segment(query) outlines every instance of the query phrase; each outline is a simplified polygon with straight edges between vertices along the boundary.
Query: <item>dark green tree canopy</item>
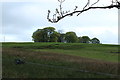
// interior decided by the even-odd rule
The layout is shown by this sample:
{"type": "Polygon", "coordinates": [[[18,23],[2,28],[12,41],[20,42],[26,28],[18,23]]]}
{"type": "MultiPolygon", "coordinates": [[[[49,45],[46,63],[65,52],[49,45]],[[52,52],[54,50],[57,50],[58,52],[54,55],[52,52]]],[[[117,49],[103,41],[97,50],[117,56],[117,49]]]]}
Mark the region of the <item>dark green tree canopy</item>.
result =
{"type": "Polygon", "coordinates": [[[67,32],[65,35],[65,40],[69,43],[74,43],[78,41],[78,40],[77,36],[75,32],[67,32]]]}
{"type": "Polygon", "coordinates": [[[66,42],[65,38],[65,34],[63,33],[59,33],[60,35],[58,39],[58,42],[66,42]]]}
{"type": "Polygon", "coordinates": [[[82,40],[81,38],[82,41],[80,42],[85,43],[89,43],[90,42],[90,38],[87,36],[82,36],[82,40]]]}
{"type": "Polygon", "coordinates": [[[91,42],[95,44],[100,44],[100,40],[96,38],[92,38],[94,39],[91,39],[91,42]]]}
{"type": "Polygon", "coordinates": [[[32,37],[35,43],[36,42],[43,42],[45,41],[41,38],[43,37],[42,29],[40,29],[36,30],[33,34],[32,37]]]}
{"type": "Polygon", "coordinates": [[[79,43],[83,43],[83,41],[82,37],[78,37],[78,41],[79,43]]]}
{"type": "Polygon", "coordinates": [[[53,27],[45,27],[47,28],[43,28],[43,29],[46,33],[49,37],[55,30],[55,28],[53,27]]]}
{"type": "Polygon", "coordinates": [[[88,43],[99,44],[100,42],[100,40],[96,38],[91,39],[87,36],[77,37],[76,33],[71,31],[72,32],[60,33],[54,30],[56,29],[53,27],[46,27],[42,29],[38,29],[33,33],[32,37],[34,42],[62,42],[67,43],[65,42],[70,43],[88,43]]]}
{"type": "Polygon", "coordinates": [[[39,29],[34,32],[32,37],[35,42],[57,42],[58,38],[56,37],[59,37],[59,33],[56,32],[54,27],[45,27],[47,28],[39,29]]]}

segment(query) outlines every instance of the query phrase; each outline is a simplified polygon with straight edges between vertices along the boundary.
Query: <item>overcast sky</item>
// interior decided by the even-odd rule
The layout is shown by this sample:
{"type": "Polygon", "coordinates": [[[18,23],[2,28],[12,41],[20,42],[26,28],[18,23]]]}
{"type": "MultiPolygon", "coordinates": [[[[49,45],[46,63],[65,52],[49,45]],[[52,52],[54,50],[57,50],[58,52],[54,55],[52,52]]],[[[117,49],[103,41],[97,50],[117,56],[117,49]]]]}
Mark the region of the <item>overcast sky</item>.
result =
{"type": "MultiPolygon", "coordinates": [[[[57,0],[38,0],[40,1],[35,0],[31,1],[33,0],[26,1],[28,0],[20,0],[21,2],[15,0],[12,2],[5,2],[9,0],[4,0],[4,2],[3,2],[0,3],[1,6],[1,3],[2,3],[0,14],[2,13],[2,33],[0,33],[0,42],[3,41],[4,41],[4,35],[5,37],[5,41],[8,42],[32,42],[32,37],[31,37],[34,31],[35,31],[38,29],[42,29],[42,28],[51,26],[56,28],[56,31],[61,30],[63,31],[63,33],[70,31],[72,31],[76,32],[77,36],[88,36],[91,38],[97,37],[103,44],[117,44],[118,42],[118,11],[117,9],[113,9],[99,10],[101,9],[95,10],[91,10],[81,14],[78,17],[75,15],[71,17],[67,17],[62,20],[59,22],[54,24],[47,21],[47,13],[48,9],[52,11],[50,12],[55,12],[55,8],[59,8],[59,4],[57,0]],[[27,2],[24,2],[25,1],[27,2]]],[[[70,10],[72,11],[75,7],[77,4],[79,8],[77,9],[79,9],[85,5],[85,2],[88,0],[66,0],[63,4],[64,7],[62,8],[65,10],[70,10]]],[[[101,0],[101,3],[97,5],[105,5],[109,4],[109,1],[111,0],[101,0]]]]}

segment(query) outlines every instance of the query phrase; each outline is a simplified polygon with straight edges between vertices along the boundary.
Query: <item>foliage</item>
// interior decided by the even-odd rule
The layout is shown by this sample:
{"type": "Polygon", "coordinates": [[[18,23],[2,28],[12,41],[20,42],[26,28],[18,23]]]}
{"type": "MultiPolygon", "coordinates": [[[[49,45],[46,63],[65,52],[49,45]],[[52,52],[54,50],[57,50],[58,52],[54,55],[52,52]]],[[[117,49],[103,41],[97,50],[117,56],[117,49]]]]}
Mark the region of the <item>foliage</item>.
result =
{"type": "Polygon", "coordinates": [[[65,38],[66,42],[70,43],[74,43],[78,41],[78,40],[77,36],[75,32],[68,32],[65,34],[65,38]]]}
{"type": "Polygon", "coordinates": [[[39,42],[42,41],[42,36],[43,38],[42,31],[43,30],[39,29],[34,32],[32,37],[35,42],[39,42]]]}
{"type": "Polygon", "coordinates": [[[83,41],[82,37],[78,37],[78,43],[83,43],[83,41]]]}
{"type": "Polygon", "coordinates": [[[39,29],[38,30],[34,32],[32,37],[35,43],[36,42],[57,42],[58,38],[56,37],[59,37],[59,34],[56,32],[54,27],[45,27],[47,28],[39,29]]]}
{"type": "Polygon", "coordinates": [[[95,44],[100,44],[100,40],[96,38],[92,38],[94,39],[91,39],[91,42],[95,44]]]}
{"type": "Polygon", "coordinates": [[[76,33],[74,32],[70,32],[62,33],[55,31],[55,28],[53,27],[44,27],[46,28],[36,30],[33,34],[32,37],[34,42],[62,42],[67,43],[65,42],[70,43],[77,43],[75,42],[82,43],[91,43],[89,42],[93,43],[98,44],[100,43],[100,40],[96,38],[94,38],[90,40],[91,39],[87,36],[77,37],[76,33]]]}
{"type": "Polygon", "coordinates": [[[58,39],[60,35],[58,32],[53,32],[50,37],[50,42],[58,42],[58,39]]]}
{"type": "Polygon", "coordinates": [[[80,42],[83,43],[89,43],[90,42],[90,38],[87,36],[81,36],[83,37],[79,38],[80,42]]]}
{"type": "Polygon", "coordinates": [[[65,39],[65,34],[64,33],[60,33],[60,35],[58,39],[58,42],[66,42],[65,39]]]}

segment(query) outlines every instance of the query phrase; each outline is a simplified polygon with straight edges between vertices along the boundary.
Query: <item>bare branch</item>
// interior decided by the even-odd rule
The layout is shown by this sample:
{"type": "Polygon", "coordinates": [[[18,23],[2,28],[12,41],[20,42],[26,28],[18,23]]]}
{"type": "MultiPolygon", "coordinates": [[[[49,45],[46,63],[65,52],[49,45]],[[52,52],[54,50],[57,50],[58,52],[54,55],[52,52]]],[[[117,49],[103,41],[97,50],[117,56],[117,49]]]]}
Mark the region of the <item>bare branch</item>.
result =
{"type": "Polygon", "coordinates": [[[98,0],[96,2],[91,5],[92,6],[98,3],[100,1],[98,0]]]}
{"type": "Polygon", "coordinates": [[[75,6],[75,9],[73,9],[73,12],[70,12],[70,10],[68,11],[63,11],[62,8],[62,3],[66,0],[57,0],[60,2],[59,9],[56,9],[56,11],[54,15],[53,14],[53,19],[50,19],[50,10],[48,10],[48,14],[47,17],[48,21],[52,23],[56,23],[62,19],[68,16],[74,16],[72,15],[77,14],[77,16],[86,11],[93,9],[110,9],[115,8],[120,9],[120,1],[116,0],[112,0],[110,5],[106,6],[100,6],[94,7],[93,5],[97,4],[100,0],[98,0],[91,5],[90,4],[90,0],[88,0],[86,4],[83,8],[82,10],[77,10],[78,6],[75,6]]]}
{"type": "Polygon", "coordinates": [[[91,0],[88,0],[87,4],[83,7],[83,11],[88,5],[89,7],[90,1],[91,0]]]}
{"type": "Polygon", "coordinates": [[[61,3],[62,3],[66,0],[57,0],[61,3]]]}
{"type": "Polygon", "coordinates": [[[75,6],[74,12],[75,11],[76,11],[78,7],[79,6],[75,6]]]}

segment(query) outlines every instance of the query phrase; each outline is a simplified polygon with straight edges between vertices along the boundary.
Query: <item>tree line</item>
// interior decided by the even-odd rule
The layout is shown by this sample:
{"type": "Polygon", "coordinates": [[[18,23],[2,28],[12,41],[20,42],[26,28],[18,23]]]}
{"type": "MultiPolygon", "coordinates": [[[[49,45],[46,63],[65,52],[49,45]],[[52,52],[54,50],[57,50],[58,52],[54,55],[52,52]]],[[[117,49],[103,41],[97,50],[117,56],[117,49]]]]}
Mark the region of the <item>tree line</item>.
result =
{"type": "Polygon", "coordinates": [[[87,36],[78,37],[75,32],[69,31],[71,32],[62,33],[55,31],[55,28],[53,27],[46,27],[42,29],[38,29],[34,32],[33,33],[32,37],[34,42],[57,42],[72,43],[89,43],[100,44],[100,40],[96,38],[91,39],[87,36]]]}

